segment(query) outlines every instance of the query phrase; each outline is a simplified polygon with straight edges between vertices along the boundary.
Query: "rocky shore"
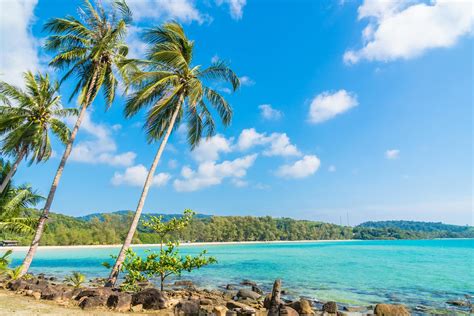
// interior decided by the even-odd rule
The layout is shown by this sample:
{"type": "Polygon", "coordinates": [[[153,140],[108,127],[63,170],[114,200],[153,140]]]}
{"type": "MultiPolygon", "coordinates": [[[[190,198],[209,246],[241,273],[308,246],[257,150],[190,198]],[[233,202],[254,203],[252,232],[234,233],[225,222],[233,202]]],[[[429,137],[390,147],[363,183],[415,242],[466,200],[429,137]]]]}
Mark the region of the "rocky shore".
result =
{"type": "MultiPolygon", "coordinates": [[[[125,292],[115,288],[109,288],[101,286],[101,280],[95,280],[87,287],[74,287],[63,283],[53,278],[48,278],[43,275],[38,275],[23,279],[2,282],[0,286],[15,293],[28,296],[38,300],[52,301],[63,307],[77,307],[95,314],[110,311],[128,313],[171,315],[197,315],[202,316],[211,315],[220,316],[263,315],[276,316],[285,315],[296,316],[300,315],[311,316],[323,315],[352,316],[373,315],[396,316],[433,314],[426,310],[410,310],[405,305],[378,304],[371,306],[352,306],[342,305],[332,301],[324,302],[303,298],[296,300],[285,299],[280,280],[275,280],[271,293],[266,293],[255,283],[247,279],[238,284],[228,284],[221,290],[197,289],[191,281],[177,281],[165,291],[158,290],[150,283],[142,283],[139,292],[125,292]]],[[[472,306],[469,300],[447,302],[455,306],[461,307],[460,314],[472,312],[472,306]]]]}

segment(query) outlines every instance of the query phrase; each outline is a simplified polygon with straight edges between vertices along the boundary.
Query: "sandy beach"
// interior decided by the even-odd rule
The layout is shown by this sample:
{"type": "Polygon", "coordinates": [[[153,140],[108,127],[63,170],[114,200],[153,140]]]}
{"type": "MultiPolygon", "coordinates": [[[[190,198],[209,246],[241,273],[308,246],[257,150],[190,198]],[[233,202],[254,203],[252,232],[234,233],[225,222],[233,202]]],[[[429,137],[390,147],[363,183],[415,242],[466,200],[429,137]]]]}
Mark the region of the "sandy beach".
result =
{"type": "MultiPolygon", "coordinates": [[[[208,246],[231,245],[238,245],[261,244],[281,244],[304,243],[326,243],[349,242],[355,242],[360,240],[351,239],[349,240],[308,240],[286,241],[253,241],[231,242],[184,242],[179,245],[184,247],[188,246],[208,246]]],[[[57,246],[39,246],[38,249],[66,249],[89,248],[119,248],[123,245],[119,244],[112,245],[79,245],[57,246]]],[[[4,247],[0,247],[0,250],[5,250],[24,251],[28,250],[29,246],[6,246],[4,247]]],[[[133,244],[132,247],[137,248],[155,247],[159,247],[159,244],[133,244]]]]}

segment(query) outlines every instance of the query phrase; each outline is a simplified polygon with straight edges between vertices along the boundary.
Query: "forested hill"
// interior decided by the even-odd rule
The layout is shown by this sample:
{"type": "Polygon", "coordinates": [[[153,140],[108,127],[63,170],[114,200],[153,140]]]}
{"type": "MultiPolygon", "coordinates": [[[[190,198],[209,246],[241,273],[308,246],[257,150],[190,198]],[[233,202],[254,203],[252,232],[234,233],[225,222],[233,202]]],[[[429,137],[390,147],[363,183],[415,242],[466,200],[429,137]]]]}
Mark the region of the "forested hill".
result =
{"type": "MultiPolygon", "coordinates": [[[[398,222],[368,222],[355,227],[342,226],[321,222],[283,218],[240,216],[212,216],[199,214],[195,216],[190,226],[177,237],[184,241],[208,242],[223,241],[259,241],[282,240],[318,240],[341,239],[416,239],[439,238],[474,238],[474,227],[454,226],[455,225],[435,226],[440,223],[402,222],[404,226],[398,222]],[[431,230],[427,228],[421,229],[424,224],[433,226],[431,230]]],[[[74,217],[52,213],[42,240],[42,245],[82,245],[119,244],[123,242],[134,213],[130,211],[120,211],[112,213],[98,213],[80,217],[74,217]]],[[[157,236],[140,225],[134,238],[133,243],[158,243],[157,236]]],[[[0,239],[16,239],[26,246],[30,241],[32,236],[19,236],[0,232],[0,239]]],[[[25,216],[38,216],[38,211],[30,210],[25,216]]],[[[176,215],[164,214],[164,219],[167,220],[176,215]]],[[[153,214],[147,214],[143,214],[142,219],[146,219],[153,214]]]]}

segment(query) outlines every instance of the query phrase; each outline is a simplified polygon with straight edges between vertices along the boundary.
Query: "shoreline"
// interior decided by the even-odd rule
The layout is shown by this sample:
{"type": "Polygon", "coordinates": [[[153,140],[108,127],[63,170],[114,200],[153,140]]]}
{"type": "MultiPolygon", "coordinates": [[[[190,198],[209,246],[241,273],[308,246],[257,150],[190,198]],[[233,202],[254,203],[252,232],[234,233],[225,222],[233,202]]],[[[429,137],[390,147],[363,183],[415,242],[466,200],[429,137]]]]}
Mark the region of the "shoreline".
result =
{"type": "MultiPolygon", "coordinates": [[[[287,240],[263,241],[241,241],[219,242],[186,242],[180,243],[180,246],[209,246],[232,245],[240,245],[263,244],[290,244],[294,243],[298,244],[305,243],[327,243],[350,242],[356,242],[364,240],[352,239],[342,240],[335,239],[333,240],[299,240],[291,241],[287,240]]],[[[110,245],[64,245],[38,246],[38,249],[72,249],[91,248],[95,249],[106,248],[118,248],[122,247],[122,244],[112,244],[110,245]]],[[[0,250],[28,250],[30,246],[1,246],[0,250]]],[[[159,247],[159,244],[132,244],[131,247],[137,248],[154,247],[159,247]]]]}

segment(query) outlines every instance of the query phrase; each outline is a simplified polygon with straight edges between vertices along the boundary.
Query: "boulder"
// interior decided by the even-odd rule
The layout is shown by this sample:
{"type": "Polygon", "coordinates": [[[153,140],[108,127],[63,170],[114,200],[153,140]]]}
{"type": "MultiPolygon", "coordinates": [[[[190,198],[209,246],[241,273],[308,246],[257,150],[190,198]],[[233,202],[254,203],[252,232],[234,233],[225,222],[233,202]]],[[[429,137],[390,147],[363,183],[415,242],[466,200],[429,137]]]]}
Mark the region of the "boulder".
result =
{"type": "Polygon", "coordinates": [[[58,300],[62,298],[62,293],[61,289],[55,287],[49,286],[47,286],[41,290],[41,299],[50,300],[58,300]]]}
{"type": "Polygon", "coordinates": [[[251,307],[243,303],[235,301],[230,301],[226,302],[226,307],[231,310],[237,309],[244,310],[254,310],[251,307]]]}
{"type": "Polygon", "coordinates": [[[107,301],[107,299],[103,296],[90,296],[88,297],[86,296],[80,301],[79,306],[80,307],[83,309],[93,309],[99,307],[105,306],[107,301]]]}
{"type": "Polygon", "coordinates": [[[232,284],[227,284],[225,288],[227,289],[225,290],[235,290],[237,289],[236,285],[232,284]]]}
{"type": "Polygon", "coordinates": [[[223,306],[215,306],[212,311],[213,312],[215,316],[226,316],[226,312],[228,311],[227,307],[223,306]]]}
{"type": "Polygon", "coordinates": [[[39,292],[34,291],[32,294],[32,298],[33,297],[37,300],[39,300],[41,297],[41,293],[39,292]]]}
{"type": "Polygon", "coordinates": [[[270,293],[266,295],[263,302],[264,308],[269,309],[271,305],[272,294],[270,293]]]}
{"type": "Polygon", "coordinates": [[[298,301],[296,301],[289,304],[289,306],[297,311],[300,315],[304,315],[308,316],[313,315],[315,314],[312,308],[310,301],[309,301],[305,299],[301,299],[298,301]]]}
{"type": "Polygon", "coordinates": [[[144,309],[151,309],[155,310],[167,308],[167,299],[163,292],[153,288],[149,288],[141,291],[132,295],[132,306],[142,304],[144,309]]]}
{"type": "Polygon", "coordinates": [[[137,304],[139,305],[132,306],[130,310],[133,312],[141,312],[143,309],[143,305],[141,304],[137,304]]]}
{"type": "Polygon", "coordinates": [[[210,305],[212,304],[212,300],[210,299],[205,298],[201,298],[199,302],[200,305],[210,305]]]}
{"type": "Polygon", "coordinates": [[[189,280],[178,280],[174,282],[174,285],[177,286],[191,287],[194,286],[193,282],[189,280]]]}
{"type": "Polygon", "coordinates": [[[101,297],[106,298],[103,300],[107,301],[108,297],[113,293],[112,289],[108,287],[102,287],[98,288],[88,288],[80,290],[80,292],[76,295],[75,300],[79,300],[84,297],[101,297]]]}
{"type": "Polygon", "coordinates": [[[252,286],[257,286],[256,282],[255,282],[251,280],[246,279],[242,281],[241,284],[241,285],[252,286]]]}
{"type": "Polygon", "coordinates": [[[7,288],[13,291],[18,291],[28,289],[30,284],[27,281],[20,279],[9,282],[7,285],[7,288]]]}
{"type": "Polygon", "coordinates": [[[200,310],[199,301],[195,300],[183,300],[178,304],[176,305],[175,310],[175,315],[195,316],[199,316],[200,312],[200,310]]]}
{"type": "Polygon", "coordinates": [[[469,301],[457,300],[452,300],[445,302],[450,305],[462,307],[467,307],[471,305],[469,301]]]}
{"type": "Polygon", "coordinates": [[[260,294],[255,292],[251,290],[245,289],[240,289],[237,293],[237,297],[245,299],[248,298],[253,300],[257,300],[261,296],[260,294]]]}
{"type": "Polygon", "coordinates": [[[65,300],[75,299],[77,295],[81,292],[81,289],[77,288],[74,288],[70,289],[65,289],[62,293],[62,299],[65,300]]]}
{"type": "Polygon", "coordinates": [[[403,305],[383,304],[377,304],[375,307],[374,313],[378,316],[407,316],[411,315],[407,308],[403,305]]]}
{"type": "Polygon", "coordinates": [[[299,314],[296,310],[289,306],[281,306],[280,309],[280,315],[296,316],[300,315],[299,314]]]}
{"type": "Polygon", "coordinates": [[[273,287],[270,301],[268,305],[269,305],[268,310],[268,316],[279,316],[279,311],[281,303],[281,280],[277,279],[274,283],[273,287]]]}
{"type": "Polygon", "coordinates": [[[108,307],[120,312],[125,312],[130,310],[132,301],[132,295],[128,293],[121,292],[117,292],[112,294],[108,297],[107,304],[108,307]]]}
{"type": "Polygon", "coordinates": [[[337,308],[337,303],[333,301],[329,301],[322,306],[322,310],[325,312],[330,313],[337,313],[338,307],[337,308]]]}
{"type": "Polygon", "coordinates": [[[257,286],[252,286],[252,291],[257,293],[261,295],[263,295],[263,290],[261,289],[257,286]]]}

